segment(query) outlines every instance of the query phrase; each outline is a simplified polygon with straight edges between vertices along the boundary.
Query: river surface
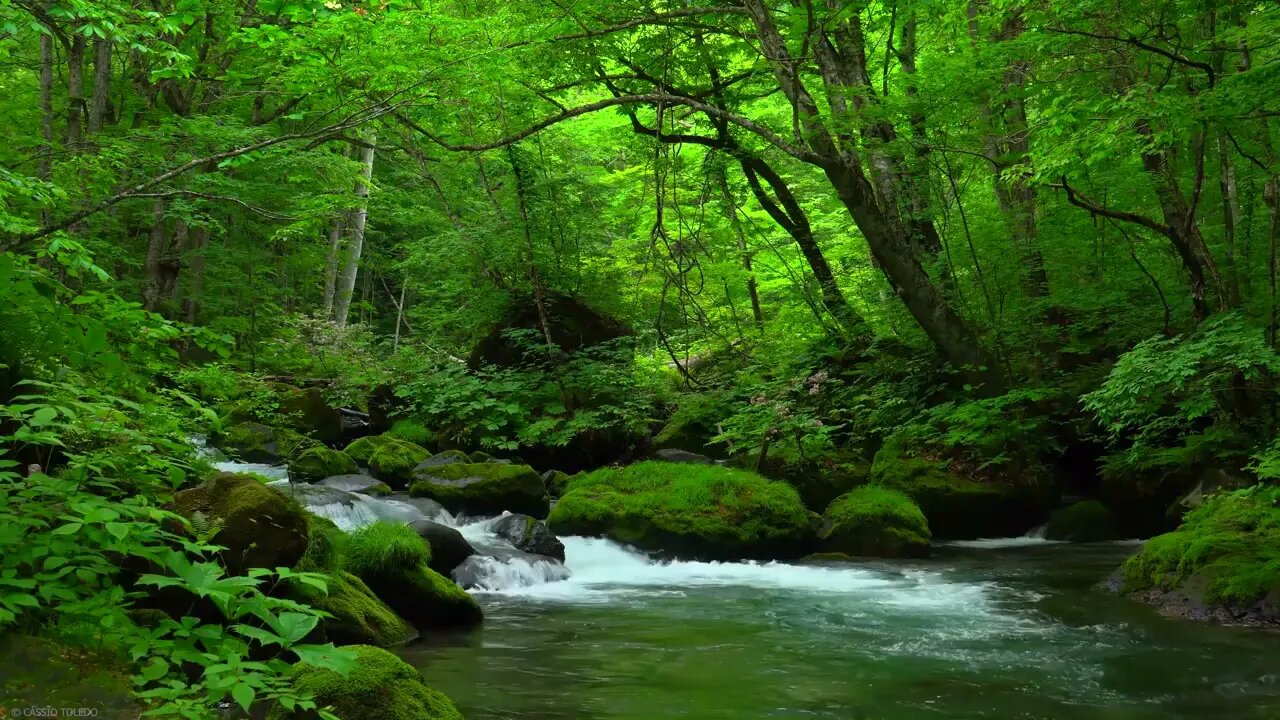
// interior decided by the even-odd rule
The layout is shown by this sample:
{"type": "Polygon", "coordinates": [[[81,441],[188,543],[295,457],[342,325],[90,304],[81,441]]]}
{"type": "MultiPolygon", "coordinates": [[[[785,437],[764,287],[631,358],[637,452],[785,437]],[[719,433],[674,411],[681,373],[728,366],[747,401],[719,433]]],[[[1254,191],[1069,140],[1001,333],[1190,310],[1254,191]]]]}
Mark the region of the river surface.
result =
{"type": "MultiPolygon", "coordinates": [[[[483,628],[463,635],[433,635],[398,651],[436,687],[450,696],[469,720],[979,720],[1280,720],[1280,634],[1165,619],[1146,606],[1094,589],[1135,548],[1137,543],[1066,544],[1030,537],[938,545],[931,560],[832,564],[660,562],[601,538],[564,538],[568,571],[531,558],[509,557],[485,520],[457,518],[441,510],[429,513],[405,498],[380,498],[312,490],[280,480],[283,489],[308,491],[299,497],[309,508],[349,530],[378,520],[405,521],[425,516],[456,527],[488,559],[477,596],[487,612],[483,628]]],[[[248,465],[219,458],[219,468],[287,478],[282,467],[248,465]]]]}
{"type": "Polygon", "coordinates": [[[1144,607],[1091,588],[1135,548],[1132,544],[1068,545],[1026,539],[939,547],[929,562],[809,566],[778,564],[656,563],[604,540],[566,538],[570,579],[479,594],[487,614],[483,629],[465,636],[438,638],[403,649],[403,656],[422,671],[429,683],[451,696],[468,719],[612,720],[800,718],[854,720],[976,719],[1023,720],[1273,720],[1280,717],[1280,635],[1167,620],[1144,607]]]}

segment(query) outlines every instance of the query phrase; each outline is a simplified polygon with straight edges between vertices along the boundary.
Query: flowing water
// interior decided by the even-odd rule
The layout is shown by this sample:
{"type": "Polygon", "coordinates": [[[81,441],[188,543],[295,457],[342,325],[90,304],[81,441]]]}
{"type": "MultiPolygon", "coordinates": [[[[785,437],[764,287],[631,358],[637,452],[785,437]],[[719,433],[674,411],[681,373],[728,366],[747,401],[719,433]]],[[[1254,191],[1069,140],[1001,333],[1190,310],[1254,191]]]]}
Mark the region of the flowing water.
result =
{"type": "Polygon", "coordinates": [[[380,519],[412,519],[413,513],[455,526],[483,555],[474,591],[487,611],[483,628],[464,635],[435,635],[399,651],[434,686],[451,696],[469,720],[742,720],[799,718],[821,720],[997,719],[1001,720],[1280,720],[1280,634],[1165,620],[1147,608],[1093,588],[1133,550],[1134,543],[1066,544],[1035,537],[972,541],[939,546],[929,561],[833,564],[658,562],[607,540],[565,537],[566,567],[518,553],[489,530],[489,521],[458,518],[406,500],[304,490],[302,502],[348,529],[380,519]]]}

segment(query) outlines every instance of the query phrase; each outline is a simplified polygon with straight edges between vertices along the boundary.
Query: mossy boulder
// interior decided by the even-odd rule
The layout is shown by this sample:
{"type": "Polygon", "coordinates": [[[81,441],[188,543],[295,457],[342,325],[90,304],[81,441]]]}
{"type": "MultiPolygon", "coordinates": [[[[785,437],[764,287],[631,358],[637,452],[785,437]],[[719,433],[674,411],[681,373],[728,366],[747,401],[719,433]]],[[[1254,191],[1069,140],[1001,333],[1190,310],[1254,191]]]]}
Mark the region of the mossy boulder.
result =
{"type": "Polygon", "coordinates": [[[392,493],[391,487],[372,476],[360,474],[345,474],[327,477],[320,481],[320,485],[348,492],[377,496],[384,496],[392,493]]]}
{"type": "Polygon", "coordinates": [[[899,491],[875,485],[866,485],[838,497],[824,512],[820,534],[820,546],[824,552],[842,553],[848,555],[887,557],[928,557],[931,533],[924,515],[912,499],[899,491]]]}
{"type": "Polygon", "coordinates": [[[332,444],[340,442],[343,438],[343,425],[340,411],[330,406],[318,388],[300,388],[281,383],[276,383],[271,386],[277,398],[279,412],[285,425],[306,434],[324,444],[332,444]]]}
{"type": "Polygon", "coordinates": [[[752,558],[788,558],[802,556],[812,545],[813,531],[809,516],[797,492],[788,485],[749,472],[717,466],[663,463],[650,461],[621,468],[603,468],[573,479],[547,520],[551,530],[561,535],[603,536],[644,549],[682,557],[721,560],[752,558]]]}
{"type": "Polygon", "coordinates": [[[466,455],[470,463],[481,463],[490,462],[494,460],[493,456],[485,452],[476,450],[466,455]]]}
{"type": "Polygon", "coordinates": [[[331,615],[323,620],[324,633],[328,639],[338,645],[367,644],[385,647],[402,644],[418,636],[413,627],[373,593],[360,578],[351,573],[339,570],[329,572],[326,594],[308,586],[303,586],[300,600],[331,615]]]}
{"type": "Polygon", "coordinates": [[[99,718],[137,718],[145,709],[132,695],[133,686],[130,680],[130,668],[127,659],[104,652],[70,646],[48,638],[26,635],[10,632],[0,638],[0,708],[12,709],[12,717],[41,717],[34,715],[19,715],[20,710],[53,706],[72,708],[93,708],[99,718]]]}
{"type": "Polygon", "coordinates": [[[484,616],[476,600],[446,577],[430,569],[431,549],[413,528],[403,524],[380,522],[355,531],[349,535],[343,555],[343,567],[361,578],[373,592],[401,616],[420,628],[466,627],[479,624],[484,616]]]}
{"type": "Polygon", "coordinates": [[[467,463],[471,462],[468,454],[459,450],[445,450],[432,456],[420,463],[416,469],[435,467],[458,463],[467,463]]]}
{"type": "Polygon", "coordinates": [[[370,458],[376,449],[397,439],[387,434],[374,435],[358,438],[347,445],[343,450],[346,454],[362,466],[367,466],[370,458]]]}
{"type": "Polygon", "coordinates": [[[335,450],[325,447],[311,447],[291,458],[288,463],[290,479],[296,482],[315,482],[329,477],[356,474],[359,469],[355,461],[343,451],[335,450]]]}
{"type": "Polygon", "coordinates": [[[218,447],[246,462],[277,463],[318,445],[315,441],[291,429],[260,424],[251,421],[230,426],[214,438],[218,447]]]}
{"type": "Polygon", "coordinates": [[[428,543],[431,551],[428,567],[443,575],[448,576],[466,559],[476,554],[475,550],[462,534],[455,528],[431,520],[421,519],[410,524],[416,533],[428,543]]]}
{"type": "Polygon", "coordinates": [[[420,463],[430,457],[430,453],[422,447],[412,443],[396,439],[392,439],[375,448],[368,460],[369,472],[395,489],[405,488],[413,478],[414,468],[420,463]]]}
{"type": "Polygon", "coordinates": [[[552,469],[543,473],[541,477],[545,491],[550,498],[559,498],[565,491],[570,481],[573,476],[559,470],[552,469]]]}
{"type": "MultiPolygon", "coordinates": [[[[338,717],[365,720],[462,720],[462,716],[447,696],[427,686],[414,668],[388,651],[368,645],[356,645],[348,648],[356,654],[355,667],[345,675],[328,669],[298,664],[292,671],[293,684],[300,690],[311,693],[321,707],[329,706],[338,717]]],[[[303,720],[312,716],[302,711],[289,711],[278,705],[268,715],[269,720],[303,720]]]]}
{"type": "Polygon", "coordinates": [[[1116,519],[1107,507],[1097,500],[1085,500],[1057,510],[1050,517],[1045,528],[1046,539],[1082,542],[1092,542],[1114,540],[1122,535],[1116,519]]]}
{"type": "Polygon", "coordinates": [[[1032,476],[1007,477],[1003,475],[977,479],[955,472],[947,461],[911,454],[897,438],[890,438],[875,456],[870,474],[871,483],[899,490],[912,498],[924,513],[935,539],[970,539],[1021,535],[1036,525],[1047,513],[1048,493],[1032,476]]]}
{"type": "Polygon", "coordinates": [[[1193,619],[1270,626],[1280,625],[1280,486],[1261,486],[1213,496],[1187,514],[1178,530],[1154,537],[1124,563],[1120,575],[1120,590],[1153,605],[1165,614],[1193,619]]]}
{"type": "MultiPolygon", "coordinates": [[[[758,471],[768,478],[786,482],[796,488],[808,509],[821,513],[838,497],[867,482],[871,466],[861,455],[854,452],[843,452],[819,459],[798,457],[785,446],[770,453],[758,471]]],[[[744,469],[757,470],[757,458],[755,454],[740,454],[730,459],[729,464],[744,469]]]]}
{"type": "Polygon", "coordinates": [[[433,467],[419,467],[413,471],[414,482],[410,486],[410,495],[434,499],[451,511],[472,514],[496,515],[508,511],[544,517],[547,511],[546,495],[540,475],[527,465],[488,463],[453,463],[433,467]]]}
{"type": "Polygon", "coordinates": [[[242,574],[249,568],[291,567],[301,559],[308,546],[308,513],[293,499],[276,489],[265,485],[251,477],[229,473],[222,473],[196,487],[176,493],[172,503],[173,510],[189,519],[198,530],[214,530],[211,541],[226,548],[220,555],[231,574],[242,574]]]}

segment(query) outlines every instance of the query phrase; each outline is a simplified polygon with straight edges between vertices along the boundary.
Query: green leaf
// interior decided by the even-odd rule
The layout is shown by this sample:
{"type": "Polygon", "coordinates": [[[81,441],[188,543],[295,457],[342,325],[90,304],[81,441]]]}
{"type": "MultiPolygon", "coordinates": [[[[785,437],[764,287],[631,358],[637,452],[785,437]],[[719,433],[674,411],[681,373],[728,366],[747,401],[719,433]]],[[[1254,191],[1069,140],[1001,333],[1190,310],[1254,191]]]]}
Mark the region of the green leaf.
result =
{"type": "Polygon", "coordinates": [[[246,683],[238,683],[232,690],[232,696],[245,712],[248,712],[255,696],[255,689],[246,683]]]}

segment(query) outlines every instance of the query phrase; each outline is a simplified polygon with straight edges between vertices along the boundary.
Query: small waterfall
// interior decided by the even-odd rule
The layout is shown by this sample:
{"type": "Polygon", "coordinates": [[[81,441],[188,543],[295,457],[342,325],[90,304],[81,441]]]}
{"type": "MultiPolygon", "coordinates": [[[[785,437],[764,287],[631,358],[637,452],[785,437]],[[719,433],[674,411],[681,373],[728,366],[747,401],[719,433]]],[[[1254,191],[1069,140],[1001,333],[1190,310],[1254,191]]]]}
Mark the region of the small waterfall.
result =
{"type": "Polygon", "coordinates": [[[477,555],[469,558],[454,571],[455,579],[464,587],[484,592],[500,592],[567,580],[571,575],[569,569],[555,559],[532,555],[502,557],[489,555],[477,555]]]}
{"type": "Polygon", "coordinates": [[[206,435],[196,434],[190,437],[191,443],[195,446],[198,455],[206,459],[218,470],[224,472],[257,474],[272,480],[288,480],[288,469],[283,465],[277,465],[258,463],[247,463],[229,459],[226,454],[217,448],[208,446],[206,435]]]}
{"type": "Polygon", "coordinates": [[[269,483],[298,500],[308,511],[332,521],[341,529],[349,531],[380,521],[411,523],[423,519],[449,524],[453,524],[453,517],[438,506],[423,508],[413,502],[391,498],[379,498],[320,485],[302,484],[281,480],[269,483]]]}

